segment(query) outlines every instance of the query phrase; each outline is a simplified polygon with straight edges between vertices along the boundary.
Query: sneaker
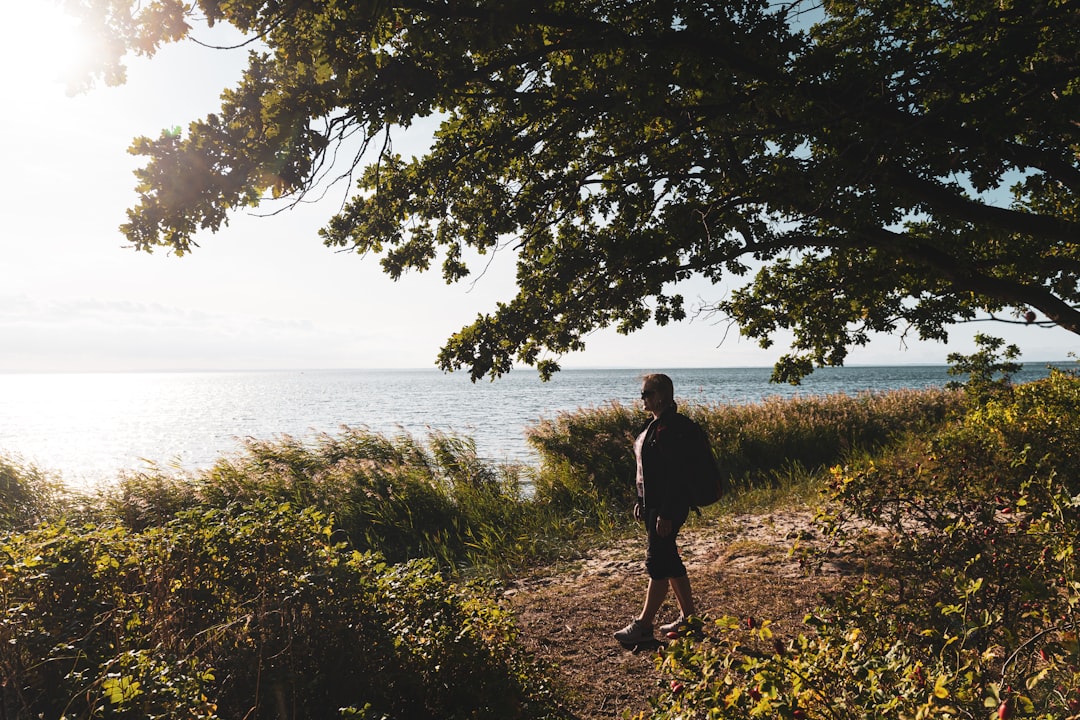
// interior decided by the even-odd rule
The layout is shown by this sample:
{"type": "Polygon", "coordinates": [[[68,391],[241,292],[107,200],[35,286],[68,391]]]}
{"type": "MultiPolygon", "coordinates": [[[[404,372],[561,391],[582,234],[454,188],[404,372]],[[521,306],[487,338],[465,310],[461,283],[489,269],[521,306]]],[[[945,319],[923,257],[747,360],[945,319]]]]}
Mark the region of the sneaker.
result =
{"type": "Polygon", "coordinates": [[[688,626],[688,622],[686,618],[681,616],[674,621],[659,626],[659,630],[661,634],[666,636],[671,633],[679,633],[688,626]]]}
{"type": "Polygon", "coordinates": [[[672,622],[660,626],[659,629],[662,635],[669,639],[675,639],[681,637],[701,635],[702,630],[701,623],[699,619],[680,616],[679,618],[672,622]]]}
{"type": "Polygon", "coordinates": [[[621,643],[628,644],[633,644],[655,639],[654,638],[652,627],[636,619],[622,629],[614,633],[615,639],[621,643]]]}

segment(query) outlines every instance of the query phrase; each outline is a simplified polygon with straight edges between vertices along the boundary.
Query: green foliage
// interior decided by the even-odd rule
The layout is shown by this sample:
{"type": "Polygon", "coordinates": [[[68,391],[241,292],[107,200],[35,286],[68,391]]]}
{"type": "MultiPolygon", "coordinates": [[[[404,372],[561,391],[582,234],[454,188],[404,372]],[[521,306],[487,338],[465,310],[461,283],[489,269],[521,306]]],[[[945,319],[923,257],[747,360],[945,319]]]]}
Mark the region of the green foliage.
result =
{"type": "Polygon", "coordinates": [[[376,549],[393,562],[428,555],[449,563],[463,551],[450,531],[459,517],[439,473],[440,468],[414,439],[405,435],[392,440],[367,431],[344,428],[338,436],[321,436],[317,444],[309,445],[287,436],[274,441],[247,441],[244,454],[220,460],[198,479],[200,492],[209,504],[217,506],[238,499],[244,501],[266,498],[314,506],[334,515],[339,532],[357,549],[376,549]]]}
{"type": "Polygon", "coordinates": [[[966,383],[951,382],[950,387],[963,387],[968,396],[971,406],[976,407],[986,402],[990,397],[1009,391],[1011,387],[1011,377],[1022,369],[1022,365],[1014,361],[1021,354],[1017,345],[1009,345],[999,355],[999,351],[1004,344],[1003,339],[976,333],[974,338],[979,350],[972,354],[950,353],[947,359],[950,365],[948,373],[954,376],[967,375],[966,383]]]}
{"type": "Polygon", "coordinates": [[[644,416],[637,410],[614,402],[607,406],[560,413],[553,419],[543,419],[526,430],[526,439],[540,456],[541,468],[534,481],[534,491],[537,499],[565,510],[580,506],[582,500],[589,500],[594,512],[604,513],[606,508],[615,507],[621,510],[632,504],[635,496],[633,446],[635,435],[643,426],[644,416]]]}
{"type": "Polygon", "coordinates": [[[0,531],[23,529],[54,516],[58,509],[63,495],[62,483],[56,478],[32,464],[26,463],[17,458],[0,453],[0,531]]]}
{"type": "Polygon", "coordinates": [[[257,500],[251,505],[184,511],[163,525],[136,532],[123,527],[50,525],[0,538],[0,588],[5,610],[0,628],[0,697],[4,717],[129,718],[265,718],[390,717],[505,718],[557,717],[542,672],[528,663],[518,646],[512,619],[479,585],[456,585],[443,579],[429,559],[391,566],[373,554],[347,551],[332,542],[333,530],[321,512],[257,500]]]}
{"type": "Polygon", "coordinates": [[[793,346],[777,361],[775,378],[794,382],[818,365],[839,363],[877,332],[914,334],[944,341],[952,324],[979,316],[1080,329],[1077,228],[1080,62],[1074,48],[1080,20],[1070,2],[1034,0],[1021,7],[992,0],[817,2],[655,0],[507,3],[281,3],[264,0],[157,0],[65,0],[101,38],[107,53],[96,72],[112,82],[123,80],[124,52],[154,54],[163,44],[197,35],[199,20],[229,23],[260,44],[237,86],[222,93],[221,110],[154,138],[138,138],[131,151],[147,161],[136,173],[138,200],[122,230],[135,248],[190,253],[200,232],[220,230],[232,212],[264,203],[298,204],[336,178],[358,178],[353,193],[320,233],[327,246],[377,255],[390,277],[438,266],[448,283],[464,279],[494,251],[515,251],[517,293],[449,338],[437,361],[444,369],[468,368],[473,378],[504,373],[516,362],[534,365],[546,377],[598,327],[633,333],[651,320],[661,325],[690,315],[678,284],[695,275],[719,285],[756,274],[713,307],[762,344],[789,332],[793,346]],[[393,152],[394,131],[431,116],[438,122],[431,148],[408,160],[393,152]]]}
{"type": "MultiPolygon", "coordinates": [[[[424,443],[348,429],[307,446],[289,438],[255,443],[202,474],[178,478],[148,472],[126,475],[112,492],[83,499],[62,515],[57,510],[36,511],[0,537],[0,699],[5,717],[561,717],[557,699],[543,669],[531,665],[518,644],[513,622],[485,583],[447,580],[454,565],[472,567],[461,578],[566,556],[625,516],[632,465],[630,443],[642,417],[627,407],[614,405],[560,415],[535,427],[530,438],[543,457],[529,494],[520,469],[482,463],[468,439],[434,434],[424,443]],[[395,565],[375,551],[383,547],[408,559],[395,565]]],[[[779,638],[767,620],[714,619],[703,641],[673,642],[657,661],[674,684],[654,698],[653,718],[981,718],[1003,706],[1018,717],[1065,718],[1080,714],[1080,485],[1080,376],[1053,369],[1045,379],[987,395],[936,390],[770,401],[746,407],[702,406],[686,410],[710,431],[718,454],[744,487],[807,474],[802,468],[831,464],[820,523],[836,545],[859,548],[873,561],[863,581],[807,618],[803,633],[779,638]]],[[[27,488],[37,476],[14,464],[11,476],[27,488]]],[[[803,551],[808,573],[827,557],[803,551]]]]}
{"type": "MultiPolygon", "coordinates": [[[[102,487],[94,494],[87,493],[81,514],[87,522],[120,523],[132,530],[140,530],[164,524],[182,511],[199,507],[204,501],[199,492],[197,482],[187,474],[171,474],[152,464],[141,471],[123,471],[116,481],[102,487]]],[[[68,515],[76,515],[73,508],[68,510],[68,515]]]]}
{"type": "Polygon", "coordinates": [[[1080,426],[1080,377],[1055,370],[1048,378],[1015,388],[1011,394],[996,396],[926,441],[912,441],[876,460],[833,470],[830,511],[819,518],[837,543],[873,548],[881,571],[867,577],[860,588],[808,619],[807,631],[794,638],[773,638],[767,622],[748,629],[729,618],[718,619],[711,643],[676,645],[661,661],[679,688],[658,698],[655,718],[676,718],[710,707],[709,718],[781,717],[889,718],[1074,717],[1080,710],[1080,569],[1075,552],[1080,538],[1080,499],[1075,484],[1075,434],[1080,426]]]}
{"type": "Polygon", "coordinates": [[[1080,493],[1080,424],[1076,420],[1076,414],[1080,409],[1080,387],[1076,373],[1052,368],[1047,378],[1038,382],[1016,386],[1007,398],[989,398],[984,406],[973,411],[967,417],[965,428],[972,438],[980,438],[993,447],[1021,450],[1019,468],[1044,467],[1052,468],[1066,488],[1073,493],[1080,493]]]}

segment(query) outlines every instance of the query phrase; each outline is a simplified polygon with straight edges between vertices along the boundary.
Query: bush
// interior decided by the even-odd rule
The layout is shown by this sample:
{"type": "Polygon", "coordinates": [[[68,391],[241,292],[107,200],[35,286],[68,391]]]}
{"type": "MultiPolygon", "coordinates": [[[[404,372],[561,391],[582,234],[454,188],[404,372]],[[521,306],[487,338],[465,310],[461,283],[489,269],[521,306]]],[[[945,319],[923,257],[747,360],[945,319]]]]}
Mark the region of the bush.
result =
{"type": "Polygon", "coordinates": [[[950,365],[949,374],[956,376],[967,375],[966,383],[950,382],[950,387],[963,389],[971,406],[976,407],[993,397],[1008,393],[1012,389],[1011,377],[1022,369],[1022,365],[1014,361],[1020,356],[1019,347],[1011,344],[1001,350],[1004,345],[1003,339],[979,333],[974,336],[975,343],[980,348],[969,356],[958,353],[950,353],[947,358],[950,365]]]}
{"type": "Polygon", "coordinates": [[[968,415],[963,429],[973,437],[985,438],[985,443],[1021,451],[1023,455],[1022,467],[1031,468],[1039,464],[1054,468],[1059,477],[1074,494],[1080,493],[1080,383],[1075,372],[1051,369],[1048,376],[1042,380],[1017,386],[1009,396],[992,398],[968,415]]]}
{"type": "Polygon", "coordinates": [[[635,498],[634,480],[635,464],[632,448],[635,436],[642,428],[645,418],[639,411],[614,402],[604,407],[559,413],[554,419],[543,419],[526,430],[526,441],[540,454],[540,468],[533,488],[537,499],[564,510],[579,508],[584,504],[601,513],[612,507],[623,509],[635,498]]]}
{"type": "Polygon", "coordinates": [[[131,718],[271,718],[284,717],[513,718],[556,717],[542,671],[529,664],[517,644],[514,623],[482,586],[447,583],[428,559],[391,566],[372,553],[346,552],[331,542],[332,529],[322,512],[259,501],[251,505],[184,511],[164,525],[137,532],[123,527],[48,525],[0,540],[0,585],[5,611],[0,633],[2,717],[131,718]]]}

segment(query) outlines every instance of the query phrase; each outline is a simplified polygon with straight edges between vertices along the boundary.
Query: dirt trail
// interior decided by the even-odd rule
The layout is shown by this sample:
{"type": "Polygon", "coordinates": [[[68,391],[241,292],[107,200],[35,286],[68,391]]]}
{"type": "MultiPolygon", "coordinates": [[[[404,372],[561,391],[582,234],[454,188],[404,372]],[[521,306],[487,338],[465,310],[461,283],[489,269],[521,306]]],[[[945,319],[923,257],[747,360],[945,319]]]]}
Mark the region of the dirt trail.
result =
{"type": "MultiPolygon", "coordinates": [[[[517,614],[525,645],[539,658],[558,666],[561,679],[570,690],[568,706],[579,719],[620,718],[625,713],[650,709],[647,700],[662,680],[655,666],[655,652],[626,650],[612,638],[612,632],[626,624],[640,609],[646,582],[643,567],[644,537],[617,547],[600,549],[562,573],[520,580],[507,589],[506,598],[517,614]]],[[[837,554],[810,575],[791,551],[794,545],[821,547],[826,541],[807,509],[700,521],[680,532],[680,547],[691,578],[699,613],[710,619],[724,615],[772,619],[778,636],[791,636],[803,630],[802,619],[862,568],[856,557],[837,554]]],[[[678,613],[671,596],[657,619],[665,623],[678,613]]]]}

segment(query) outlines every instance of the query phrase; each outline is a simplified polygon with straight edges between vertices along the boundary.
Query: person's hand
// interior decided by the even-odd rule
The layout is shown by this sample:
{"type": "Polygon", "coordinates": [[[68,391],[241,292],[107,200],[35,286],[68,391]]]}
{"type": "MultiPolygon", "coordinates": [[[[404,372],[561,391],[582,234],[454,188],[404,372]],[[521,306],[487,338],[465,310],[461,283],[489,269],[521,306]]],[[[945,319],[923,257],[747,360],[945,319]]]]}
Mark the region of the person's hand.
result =
{"type": "Polygon", "coordinates": [[[633,513],[635,520],[639,521],[643,520],[644,514],[644,510],[643,506],[640,502],[636,502],[634,506],[633,513]]]}
{"type": "Polygon", "coordinates": [[[656,523],[656,533],[661,537],[666,537],[672,532],[672,524],[670,520],[658,515],[656,523]]]}

